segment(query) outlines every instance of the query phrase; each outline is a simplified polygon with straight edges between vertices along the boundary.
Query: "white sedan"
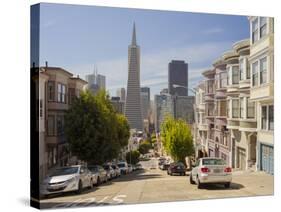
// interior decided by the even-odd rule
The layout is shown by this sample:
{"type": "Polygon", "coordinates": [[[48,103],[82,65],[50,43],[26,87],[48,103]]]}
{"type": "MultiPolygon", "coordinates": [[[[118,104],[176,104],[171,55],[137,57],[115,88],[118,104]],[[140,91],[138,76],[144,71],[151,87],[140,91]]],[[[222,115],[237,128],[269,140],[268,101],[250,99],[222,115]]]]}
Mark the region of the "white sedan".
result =
{"type": "Polygon", "coordinates": [[[198,188],[201,189],[203,184],[222,184],[226,187],[224,188],[229,188],[232,180],[232,170],[226,163],[223,159],[218,158],[204,157],[205,158],[200,158],[196,163],[190,174],[190,181],[191,185],[196,183],[198,188]]]}
{"type": "Polygon", "coordinates": [[[45,178],[43,182],[40,186],[40,191],[43,196],[45,196],[56,193],[62,193],[72,191],[76,191],[77,194],[81,193],[82,189],[86,187],[88,187],[92,188],[93,184],[95,183],[93,180],[92,174],[85,166],[79,165],[75,165],[77,166],[62,167],[57,169],[50,175],[45,178]]]}

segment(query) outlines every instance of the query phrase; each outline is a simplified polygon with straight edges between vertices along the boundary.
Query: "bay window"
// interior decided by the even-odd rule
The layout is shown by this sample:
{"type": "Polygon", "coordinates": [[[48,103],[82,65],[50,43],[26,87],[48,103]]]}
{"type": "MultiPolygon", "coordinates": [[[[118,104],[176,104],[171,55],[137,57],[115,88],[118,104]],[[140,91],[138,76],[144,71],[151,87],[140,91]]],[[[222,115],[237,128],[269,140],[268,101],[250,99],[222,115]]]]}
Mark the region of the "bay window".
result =
{"type": "Polygon", "coordinates": [[[239,60],[239,67],[240,71],[239,69],[240,75],[240,80],[244,80],[244,70],[245,72],[244,67],[244,59],[243,58],[239,60]]]}
{"type": "Polygon", "coordinates": [[[255,118],[255,102],[251,102],[249,97],[247,97],[247,118],[255,118]]]}
{"type": "Polygon", "coordinates": [[[258,18],[256,18],[252,23],[252,43],[255,43],[258,39],[258,32],[259,34],[258,29],[258,18]]]}
{"type": "Polygon", "coordinates": [[[268,114],[269,118],[269,128],[268,126],[269,130],[274,130],[274,107],[275,106],[271,105],[267,108],[269,108],[269,116],[268,114]]]}
{"type": "Polygon", "coordinates": [[[232,118],[239,118],[239,99],[232,99],[232,118]]]}
{"type": "Polygon", "coordinates": [[[261,113],[262,111],[261,122],[261,129],[266,130],[267,128],[266,124],[267,126],[267,106],[262,106],[261,110],[262,109],[261,113]]]}
{"type": "Polygon", "coordinates": [[[232,69],[232,84],[238,84],[239,82],[239,66],[233,66],[232,69]]]}
{"type": "Polygon", "coordinates": [[[240,118],[242,118],[243,120],[244,116],[244,98],[242,98],[244,97],[240,98],[240,118]]]}
{"type": "Polygon", "coordinates": [[[55,82],[53,81],[48,81],[47,88],[48,97],[48,101],[55,101],[55,82]]]}
{"type": "Polygon", "coordinates": [[[58,83],[58,99],[57,97],[58,102],[65,103],[66,101],[66,86],[62,84],[58,83]]]}
{"type": "Polygon", "coordinates": [[[265,17],[260,17],[260,38],[264,37],[267,33],[267,18],[265,17]]]}
{"type": "Polygon", "coordinates": [[[252,64],[252,84],[253,86],[257,86],[258,84],[258,61],[256,61],[256,62],[252,64]]]}
{"type": "Polygon", "coordinates": [[[260,84],[266,83],[267,81],[267,58],[265,57],[266,58],[262,58],[260,61],[260,84]]]}

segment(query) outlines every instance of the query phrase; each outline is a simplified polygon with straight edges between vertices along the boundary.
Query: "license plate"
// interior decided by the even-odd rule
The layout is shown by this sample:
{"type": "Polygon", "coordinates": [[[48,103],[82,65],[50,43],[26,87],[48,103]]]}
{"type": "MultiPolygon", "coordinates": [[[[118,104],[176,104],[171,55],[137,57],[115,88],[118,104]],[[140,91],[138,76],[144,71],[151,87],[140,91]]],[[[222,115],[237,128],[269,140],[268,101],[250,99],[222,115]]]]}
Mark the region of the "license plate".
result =
{"type": "Polygon", "coordinates": [[[221,169],[214,169],[214,173],[220,173],[221,171],[221,169]]]}

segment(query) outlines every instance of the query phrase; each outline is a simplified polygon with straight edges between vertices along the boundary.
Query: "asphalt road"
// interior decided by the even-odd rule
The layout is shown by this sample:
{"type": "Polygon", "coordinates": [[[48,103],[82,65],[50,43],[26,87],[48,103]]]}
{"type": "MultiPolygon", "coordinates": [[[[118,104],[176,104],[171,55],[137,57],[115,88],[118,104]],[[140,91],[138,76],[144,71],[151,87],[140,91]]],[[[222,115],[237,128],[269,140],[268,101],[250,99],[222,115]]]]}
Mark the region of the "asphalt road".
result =
{"type": "Polygon", "coordinates": [[[91,190],[85,190],[79,195],[72,193],[52,196],[49,198],[41,201],[41,208],[48,208],[73,207],[99,206],[106,205],[129,204],[144,203],[161,202],[178,201],[203,199],[222,198],[263,195],[273,195],[273,176],[260,172],[233,172],[233,181],[230,188],[226,190],[223,186],[217,185],[211,185],[199,190],[195,185],[190,185],[188,176],[170,176],[165,172],[158,169],[156,159],[141,162],[145,170],[140,170],[130,174],[113,180],[99,186],[91,190]]]}

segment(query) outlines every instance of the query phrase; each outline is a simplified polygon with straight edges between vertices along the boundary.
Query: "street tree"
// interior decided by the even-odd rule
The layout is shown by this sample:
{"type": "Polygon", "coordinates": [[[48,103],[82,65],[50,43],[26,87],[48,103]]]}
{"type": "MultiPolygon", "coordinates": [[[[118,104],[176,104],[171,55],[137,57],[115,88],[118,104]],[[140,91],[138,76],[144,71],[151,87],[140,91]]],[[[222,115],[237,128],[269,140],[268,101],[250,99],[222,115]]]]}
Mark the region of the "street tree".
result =
{"type": "Polygon", "coordinates": [[[90,164],[101,164],[117,157],[122,147],[127,146],[129,131],[127,120],[123,117],[115,112],[108,96],[105,91],[100,91],[97,95],[93,95],[89,90],[81,93],[80,97],[75,99],[69,110],[67,112],[65,118],[65,132],[72,154],[76,156],[81,160],[88,162],[90,164]]]}
{"type": "Polygon", "coordinates": [[[161,125],[161,138],[165,151],[176,161],[180,161],[185,162],[185,157],[190,156],[194,154],[194,149],[192,136],[190,128],[186,123],[185,121],[180,119],[176,120],[171,117],[166,117],[161,125]]]}
{"type": "Polygon", "coordinates": [[[146,141],[142,142],[139,146],[138,150],[141,154],[145,154],[149,152],[149,151],[152,147],[151,143],[147,142],[149,141],[146,141]]]}
{"type": "Polygon", "coordinates": [[[136,164],[139,162],[140,152],[136,150],[132,150],[134,151],[127,152],[126,155],[126,160],[130,163],[135,165],[136,164]]]}

